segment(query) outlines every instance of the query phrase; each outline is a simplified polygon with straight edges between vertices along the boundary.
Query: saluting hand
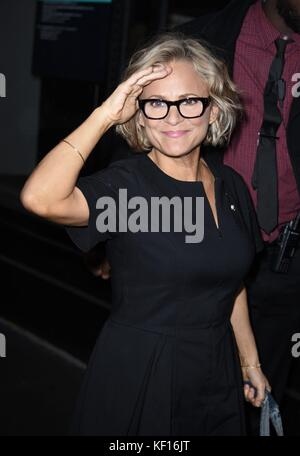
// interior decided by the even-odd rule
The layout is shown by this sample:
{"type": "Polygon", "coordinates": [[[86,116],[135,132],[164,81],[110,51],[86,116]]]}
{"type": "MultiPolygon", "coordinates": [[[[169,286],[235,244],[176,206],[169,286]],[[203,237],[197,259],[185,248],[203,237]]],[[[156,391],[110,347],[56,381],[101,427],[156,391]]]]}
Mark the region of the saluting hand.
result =
{"type": "Polygon", "coordinates": [[[107,118],[112,124],[112,125],[124,123],[132,118],[138,109],[138,103],[137,99],[142,92],[145,86],[157,79],[162,79],[171,73],[172,69],[170,66],[159,64],[155,64],[133,74],[125,81],[118,85],[114,92],[102,103],[101,108],[106,114],[107,118]]]}

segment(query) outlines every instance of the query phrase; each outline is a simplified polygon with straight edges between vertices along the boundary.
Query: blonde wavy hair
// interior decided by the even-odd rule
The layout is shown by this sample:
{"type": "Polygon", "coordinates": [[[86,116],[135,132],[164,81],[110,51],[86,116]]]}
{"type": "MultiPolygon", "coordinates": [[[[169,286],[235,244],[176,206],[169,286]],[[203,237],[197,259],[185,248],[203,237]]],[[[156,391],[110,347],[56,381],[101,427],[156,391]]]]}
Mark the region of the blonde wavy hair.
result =
{"type": "MultiPolygon", "coordinates": [[[[229,142],[230,137],[239,117],[242,112],[242,108],[239,97],[240,94],[230,77],[225,63],[215,56],[208,43],[203,40],[196,40],[178,32],[169,32],[157,36],[149,43],[144,47],[133,54],[123,75],[122,81],[128,79],[134,72],[139,71],[151,65],[159,63],[170,63],[171,61],[184,60],[191,62],[199,76],[207,83],[210,97],[212,98],[212,104],[218,107],[218,115],[215,121],[209,125],[207,134],[204,143],[214,145],[221,145],[229,142]]],[[[126,122],[116,126],[116,132],[122,136],[133,149],[140,151],[150,150],[152,146],[147,137],[144,128],[138,123],[139,109],[132,118],[126,122]]]]}

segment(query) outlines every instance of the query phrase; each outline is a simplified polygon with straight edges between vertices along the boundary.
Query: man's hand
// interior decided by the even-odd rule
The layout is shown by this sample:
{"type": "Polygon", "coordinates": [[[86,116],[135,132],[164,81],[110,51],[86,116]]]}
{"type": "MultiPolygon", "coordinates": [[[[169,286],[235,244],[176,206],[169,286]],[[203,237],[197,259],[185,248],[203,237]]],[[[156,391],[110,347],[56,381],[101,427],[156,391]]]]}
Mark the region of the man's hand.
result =
{"type": "Polygon", "coordinates": [[[105,250],[102,244],[98,244],[95,248],[88,252],[84,256],[84,260],[87,267],[91,273],[95,276],[100,277],[105,280],[110,278],[110,265],[105,255],[105,250]]]}
{"type": "Polygon", "coordinates": [[[92,273],[96,276],[98,276],[105,280],[110,278],[110,265],[107,259],[105,257],[98,267],[94,267],[92,270],[92,273]]]}

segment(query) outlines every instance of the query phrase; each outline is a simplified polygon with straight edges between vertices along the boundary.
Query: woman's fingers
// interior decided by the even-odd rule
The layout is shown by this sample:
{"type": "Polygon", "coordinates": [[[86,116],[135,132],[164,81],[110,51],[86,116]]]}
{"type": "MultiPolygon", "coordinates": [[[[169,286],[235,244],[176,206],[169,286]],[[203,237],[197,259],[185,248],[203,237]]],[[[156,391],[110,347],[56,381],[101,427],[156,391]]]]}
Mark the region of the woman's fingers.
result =
{"type": "Polygon", "coordinates": [[[256,385],[256,389],[250,387],[249,390],[248,396],[248,400],[252,403],[252,405],[256,407],[260,407],[262,404],[265,397],[265,392],[266,386],[265,384],[261,384],[257,386],[256,385]]]}
{"type": "Polygon", "coordinates": [[[164,78],[165,77],[170,74],[171,70],[169,70],[166,68],[162,68],[150,74],[142,77],[137,81],[137,83],[138,85],[145,86],[155,80],[164,78]]]}
{"type": "Polygon", "coordinates": [[[255,397],[255,389],[250,387],[248,397],[250,401],[253,401],[255,397]]]}
{"type": "Polygon", "coordinates": [[[263,394],[264,388],[260,389],[249,386],[251,385],[246,384],[244,387],[244,393],[246,401],[250,402],[252,405],[256,406],[260,406],[264,398],[264,392],[263,394]]]}
{"type": "Polygon", "coordinates": [[[152,73],[153,73],[153,66],[150,66],[142,70],[140,70],[132,74],[125,82],[126,82],[130,85],[134,85],[139,79],[152,73]]]}
{"type": "Polygon", "coordinates": [[[268,381],[266,383],[266,389],[269,390],[267,391],[271,393],[272,389],[268,381]]]}
{"type": "Polygon", "coordinates": [[[135,98],[143,91],[143,87],[139,86],[134,86],[131,91],[128,95],[128,97],[135,97],[135,98]]]}
{"type": "Polygon", "coordinates": [[[150,83],[151,82],[156,79],[160,79],[167,76],[171,71],[171,67],[167,67],[162,65],[160,66],[153,66],[147,68],[147,69],[134,73],[126,82],[125,80],[125,84],[132,88],[137,85],[139,86],[143,86],[150,83]]]}
{"type": "Polygon", "coordinates": [[[249,387],[248,385],[244,385],[244,392],[245,400],[248,401],[248,393],[249,387]]]}
{"type": "Polygon", "coordinates": [[[251,400],[251,394],[252,396],[251,390],[253,390],[253,388],[249,388],[251,387],[247,384],[245,384],[244,387],[244,393],[246,401],[250,402],[251,400]]]}
{"type": "Polygon", "coordinates": [[[266,385],[264,384],[262,384],[258,386],[257,391],[257,395],[254,401],[254,405],[258,407],[260,407],[265,397],[265,389],[266,385]]]}

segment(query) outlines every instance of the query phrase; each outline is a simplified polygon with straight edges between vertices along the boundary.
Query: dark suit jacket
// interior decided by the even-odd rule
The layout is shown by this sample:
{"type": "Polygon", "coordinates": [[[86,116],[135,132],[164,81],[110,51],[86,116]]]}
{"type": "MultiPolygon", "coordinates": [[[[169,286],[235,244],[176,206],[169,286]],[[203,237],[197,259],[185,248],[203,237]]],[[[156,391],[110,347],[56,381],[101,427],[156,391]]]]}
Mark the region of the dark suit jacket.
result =
{"type": "MultiPolygon", "coordinates": [[[[250,7],[257,0],[232,0],[224,9],[214,14],[205,15],[182,25],[175,29],[198,39],[204,39],[212,46],[217,55],[226,61],[231,77],[233,72],[233,66],[235,50],[235,46],[245,17],[250,7]]],[[[300,126],[300,97],[293,99],[287,127],[287,140],[289,156],[296,179],[298,190],[300,196],[300,142],[299,138],[300,126]]],[[[209,147],[209,152],[215,155],[215,159],[222,158],[223,154],[209,147]]]]}

